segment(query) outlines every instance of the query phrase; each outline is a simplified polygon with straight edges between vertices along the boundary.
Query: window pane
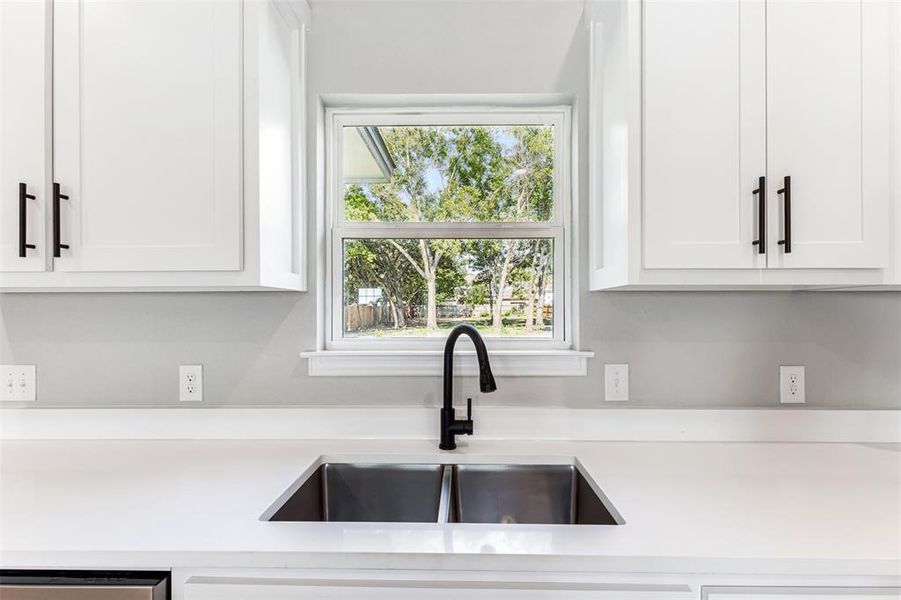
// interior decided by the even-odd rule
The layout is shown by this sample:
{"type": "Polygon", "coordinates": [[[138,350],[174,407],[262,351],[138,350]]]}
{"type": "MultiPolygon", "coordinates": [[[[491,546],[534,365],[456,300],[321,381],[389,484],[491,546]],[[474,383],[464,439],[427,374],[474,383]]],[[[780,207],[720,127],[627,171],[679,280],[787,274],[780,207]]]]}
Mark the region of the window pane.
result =
{"type": "Polygon", "coordinates": [[[345,337],[445,336],[448,330],[461,322],[473,325],[486,335],[503,336],[553,337],[553,239],[534,238],[529,239],[345,239],[343,243],[343,328],[345,337]]]}
{"type": "Polygon", "coordinates": [[[343,179],[345,220],[359,222],[544,222],[552,219],[554,197],[553,126],[427,126],[343,127],[343,179]]]}

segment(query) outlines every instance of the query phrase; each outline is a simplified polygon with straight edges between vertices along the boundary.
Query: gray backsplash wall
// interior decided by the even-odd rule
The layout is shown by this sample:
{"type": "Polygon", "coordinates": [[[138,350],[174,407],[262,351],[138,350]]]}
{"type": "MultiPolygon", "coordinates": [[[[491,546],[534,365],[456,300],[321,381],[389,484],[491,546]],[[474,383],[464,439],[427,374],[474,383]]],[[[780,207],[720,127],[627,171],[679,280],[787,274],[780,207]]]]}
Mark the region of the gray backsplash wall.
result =
{"type": "MultiPolygon", "coordinates": [[[[586,378],[499,378],[499,392],[477,399],[481,404],[603,407],[603,363],[628,362],[631,368],[631,402],[614,407],[777,407],[779,364],[805,364],[808,407],[901,408],[901,293],[678,292],[580,292],[581,346],[596,353],[586,378]]],[[[435,405],[441,400],[438,378],[311,378],[298,352],[315,348],[315,268],[311,265],[311,293],[269,293],[6,294],[0,297],[0,353],[3,363],[37,364],[37,406],[178,406],[176,382],[178,364],[204,364],[204,406],[317,405],[435,405]]],[[[438,10],[415,2],[315,2],[310,44],[311,114],[321,93],[565,93],[573,96],[580,120],[580,190],[586,190],[585,141],[586,40],[581,22],[581,2],[558,0],[547,2],[449,2],[438,10]]],[[[468,378],[458,386],[458,395],[477,395],[477,384],[468,378]]],[[[583,220],[578,233],[583,256],[588,233],[583,220]]],[[[579,199],[581,215],[587,213],[584,192],[579,199]]]]}
{"type": "MultiPolygon", "coordinates": [[[[499,391],[476,400],[483,404],[603,407],[603,363],[628,362],[631,366],[631,401],[613,407],[777,407],[779,364],[805,364],[809,407],[901,408],[901,295],[888,293],[634,293],[608,292],[583,295],[583,345],[596,353],[586,378],[499,378],[499,391]]],[[[118,294],[8,294],[1,299],[3,329],[0,336],[3,361],[37,365],[39,406],[177,405],[177,364],[204,364],[204,405],[436,405],[440,400],[439,378],[310,378],[298,352],[314,347],[314,298],[307,294],[268,292],[262,293],[118,294]]],[[[475,380],[464,379],[459,394],[478,392],[475,380]]]]}

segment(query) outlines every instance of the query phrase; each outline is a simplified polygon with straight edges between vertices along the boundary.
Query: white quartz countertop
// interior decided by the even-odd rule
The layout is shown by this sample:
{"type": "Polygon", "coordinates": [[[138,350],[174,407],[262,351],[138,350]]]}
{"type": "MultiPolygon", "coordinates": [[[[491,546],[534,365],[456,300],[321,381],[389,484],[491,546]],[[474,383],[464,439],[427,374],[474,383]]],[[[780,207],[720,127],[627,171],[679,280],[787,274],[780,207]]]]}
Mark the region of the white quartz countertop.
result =
{"type": "Polygon", "coordinates": [[[332,441],[5,441],[0,444],[0,566],[8,568],[335,567],[691,572],[893,575],[901,574],[901,446],[850,444],[579,442],[463,441],[456,453],[441,453],[432,441],[332,441]],[[514,462],[576,458],[627,521],[621,526],[564,526],[448,524],[291,523],[259,521],[260,515],[322,454],[333,460],[414,460],[514,462]]]}

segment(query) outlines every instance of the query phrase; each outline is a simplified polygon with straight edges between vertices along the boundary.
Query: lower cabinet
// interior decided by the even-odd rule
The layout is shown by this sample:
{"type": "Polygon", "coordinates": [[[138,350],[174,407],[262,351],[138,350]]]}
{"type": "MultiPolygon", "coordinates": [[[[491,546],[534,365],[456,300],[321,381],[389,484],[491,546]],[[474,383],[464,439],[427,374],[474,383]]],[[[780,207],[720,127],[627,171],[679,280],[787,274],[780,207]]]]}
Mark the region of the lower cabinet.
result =
{"type": "Polygon", "coordinates": [[[736,587],[725,586],[721,587],[703,587],[701,594],[701,600],[898,600],[901,596],[901,588],[888,586],[884,587],[736,587]]]}
{"type": "Polygon", "coordinates": [[[512,600],[517,599],[540,600],[690,600],[694,598],[687,587],[682,591],[655,590],[653,585],[644,590],[639,586],[628,587],[589,583],[548,583],[530,582],[518,584],[462,581],[395,581],[349,580],[341,582],[331,581],[250,580],[238,581],[201,581],[189,580],[185,586],[184,600],[457,600],[464,598],[471,600],[512,600]]]}
{"type": "Polygon", "coordinates": [[[308,585],[286,586],[258,584],[239,585],[228,584],[222,585],[189,587],[185,598],[189,600],[400,600],[457,600],[464,598],[475,600],[512,600],[518,598],[533,600],[662,600],[681,598],[688,600],[689,596],[670,596],[647,592],[629,592],[609,590],[569,589],[524,589],[453,587],[374,587],[367,585],[308,585]]]}
{"type": "Polygon", "coordinates": [[[629,574],[574,572],[485,571],[337,570],[251,569],[245,570],[206,569],[194,571],[173,570],[173,600],[456,600],[464,598],[475,600],[848,600],[901,600],[901,577],[835,577],[704,575],[657,574],[653,573],[629,574]]]}

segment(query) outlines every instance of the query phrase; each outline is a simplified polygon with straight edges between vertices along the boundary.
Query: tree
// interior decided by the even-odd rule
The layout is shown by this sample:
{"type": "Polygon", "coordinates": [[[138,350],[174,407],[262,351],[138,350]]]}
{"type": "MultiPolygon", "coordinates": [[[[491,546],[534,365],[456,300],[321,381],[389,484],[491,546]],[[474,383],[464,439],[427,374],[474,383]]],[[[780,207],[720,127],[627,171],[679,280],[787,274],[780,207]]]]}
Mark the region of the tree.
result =
{"type": "MultiPolygon", "coordinates": [[[[405,309],[422,288],[424,283],[427,298],[427,327],[437,331],[437,303],[439,299],[453,297],[465,282],[465,275],[459,260],[460,242],[455,240],[385,239],[381,240],[354,240],[345,247],[345,287],[380,287],[385,291],[395,329],[406,326],[405,309]]],[[[349,186],[345,193],[345,215],[351,221],[395,221],[403,219],[409,209],[391,183],[375,186],[366,191],[360,186],[349,186]]],[[[348,297],[347,302],[356,301],[348,297]]]]}
{"type": "MultiPolygon", "coordinates": [[[[411,275],[409,265],[392,244],[383,240],[359,239],[346,242],[344,250],[345,274],[345,304],[356,304],[356,298],[350,295],[351,291],[363,287],[380,287],[383,292],[383,298],[391,314],[392,326],[396,329],[406,327],[407,308],[414,298],[422,292],[421,282],[411,275]]],[[[401,240],[401,244],[410,242],[401,240]]]]}
{"type": "MultiPolygon", "coordinates": [[[[507,201],[504,212],[505,220],[518,221],[544,221],[550,218],[553,208],[553,136],[550,128],[516,127],[511,132],[516,141],[510,160],[511,166],[510,181],[507,187],[508,192],[503,199],[507,201]]],[[[497,277],[497,302],[493,305],[492,326],[499,333],[503,326],[502,318],[503,296],[506,291],[507,281],[511,270],[530,254],[522,252],[523,241],[511,240],[506,242],[497,277]],[[518,250],[521,258],[517,259],[518,250]]],[[[534,264],[534,268],[538,269],[538,264],[534,264]]]]}
{"type": "MultiPolygon", "coordinates": [[[[345,198],[345,218],[355,221],[393,222],[490,221],[538,222],[550,219],[553,208],[553,133],[550,127],[382,127],[381,132],[397,167],[386,183],[347,187],[345,198]]],[[[404,312],[414,290],[426,297],[426,327],[436,331],[438,300],[473,297],[469,290],[479,285],[491,308],[493,329],[501,332],[504,295],[512,285],[517,297],[527,300],[527,326],[534,324],[536,299],[541,304],[552,246],[549,240],[489,239],[464,240],[450,239],[390,239],[382,240],[355,240],[345,247],[347,278],[378,283],[391,307],[394,327],[402,327],[406,320],[393,315],[404,312]]]]}
{"type": "MultiPolygon", "coordinates": [[[[412,269],[399,250],[398,246],[408,252],[415,251],[416,241],[404,240],[382,240],[359,239],[346,242],[344,250],[345,284],[345,295],[360,287],[380,287],[390,310],[394,329],[406,327],[406,308],[416,295],[421,292],[421,281],[417,281],[412,269]]],[[[344,198],[346,219],[357,221],[387,220],[393,215],[397,215],[400,208],[391,196],[371,197],[359,184],[347,187],[344,198]]],[[[348,296],[345,300],[346,304],[356,303],[356,298],[348,296]]]]}
{"type": "MultiPolygon", "coordinates": [[[[389,182],[370,186],[370,193],[354,194],[350,202],[345,198],[348,219],[368,221],[432,222],[454,220],[480,220],[489,215],[495,203],[493,195],[484,193],[486,186],[503,182],[494,172],[503,163],[499,145],[485,128],[450,128],[395,127],[381,129],[387,145],[395,160],[396,169],[389,182]]],[[[459,258],[463,247],[458,239],[419,239],[415,250],[395,240],[388,241],[425,282],[427,298],[427,330],[437,330],[437,304],[439,296],[439,272],[448,267],[453,274],[460,271],[459,258]]]]}
{"type": "MultiPolygon", "coordinates": [[[[389,183],[379,187],[381,192],[391,191],[395,196],[389,204],[392,208],[399,208],[397,200],[405,206],[392,215],[399,219],[386,219],[421,222],[436,220],[442,213],[442,194],[432,190],[427,179],[447,155],[446,141],[439,132],[429,128],[407,127],[395,127],[382,129],[386,144],[395,159],[396,169],[389,183]]],[[[393,240],[389,241],[424,280],[427,288],[427,329],[431,331],[437,330],[438,269],[443,257],[454,251],[453,240],[433,240],[419,239],[418,244],[418,254],[407,249],[405,245],[393,240]]]]}
{"type": "Polygon", "coordinates": [[[525,285],[526,297],[526,309],[525,330],[529,333],[533,332],[535,325],[541,330],[544,325],[543,318],[544,298],[547,281],[547,274],[551,252],[551,244],[549,240],[543,239],[533,240],[533,246],[531,252],[531,259],[528,264],[528,272],[525,285]]]}

